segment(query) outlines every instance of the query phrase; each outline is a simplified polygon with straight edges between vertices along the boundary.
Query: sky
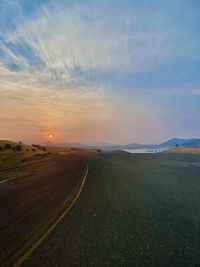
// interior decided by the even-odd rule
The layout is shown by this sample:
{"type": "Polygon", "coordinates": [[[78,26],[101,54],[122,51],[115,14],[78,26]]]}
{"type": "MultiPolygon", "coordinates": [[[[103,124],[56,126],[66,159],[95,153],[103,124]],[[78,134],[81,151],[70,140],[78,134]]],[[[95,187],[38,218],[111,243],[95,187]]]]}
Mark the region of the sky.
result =
{"type": "Polygon", "coordinates": [[[158,143],[173,137],[187,138],[192,137],[200,138],[200,1],[196,0],[109,0],[36,0],[32,1],[22,0],[0,0],[0,139],[21,140],[28,142],[43,142],[48,140],[48,132],[54,133],[54,142],[86,142],[129,143],[133,142],[148,143],[158,143]]]}

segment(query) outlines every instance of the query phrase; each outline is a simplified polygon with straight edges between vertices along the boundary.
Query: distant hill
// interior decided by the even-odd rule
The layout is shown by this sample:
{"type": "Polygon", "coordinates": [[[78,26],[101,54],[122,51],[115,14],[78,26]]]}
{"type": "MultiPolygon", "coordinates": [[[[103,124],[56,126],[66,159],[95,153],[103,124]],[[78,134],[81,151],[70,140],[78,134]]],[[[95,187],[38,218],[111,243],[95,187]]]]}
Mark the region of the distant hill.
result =
{"type": "Polygon", "coordinates": [[[17,166],[40,160],[46,159],[46,155],[50,154],[46,152],[41,150],[36,147],[28,146],[30,145],[22,144],[20,141],[19,143],[8,140],[0,140],[0,170],[7,168],[11,168],[17,166]]]}
{"type": "Polygon", "coordinates": [[[72,147],[89,148],[99,148],[107,150],[111,150],[126,149],[132,149],[147,148],[151,149],[156,147],[156,145],[151,145],[145,144],[147,145],[135,143],[125,145],[104,143],[51,143],[47,142],[49,143],[43,143],[42,145],[50,146],[63,147],[72,147]]]}
{"type": "Polygon", "coordinates": [[[189,147],[196,146],[200,146],[200,139],[195,139],[193,138],[189,139],[173,138],[165,142],[158,144],[142,144],[134,143],[126,145],[122,145],[116,146],[119,150],[119,148],[124,149],[153,149],[170,148],[176,146],[185,146],[189,147]]]}
{"type": "MultiPolygon", "coordinates": [[[[170,148],[176,146],[200,146],[200,139],[195,139],[193,138],[189,139],[173,138],[165,142],[158,144],[143,144],[135,143],[127,144],[123,145],[119,144],[97,143],[51,143],[52,146],[68,147],[72,147],[91,148],[100,148],[106,150],[113,150],[132,149],[155,149],[170,148]]],[[[48,143],[44,144],[47,145],[47,144],[48,143]]],[[[49,142],[48,145],[50,145],[49,142]]]]}
{"type": "Polygon", "coordinates": [[[188,147],[193,146],[200,146],[200,139],[186,139],[175,138],[171,139],[165,142],[158,145],[160,149],[161,148],[168,148],[176,146],[176,145],[188,147]]]}
{"type": "MultiPolygon", "coordinates": [[[[14,142],[15,141],[5,140],[0,140],[0,147],[3,149],[6,144],[10,145],[11,147],[10,151],[15,147],[19,146],[21,147],[20,151],[25,151],[30,150],[31,152],[32,147],[28,145],[20,143],[14,142]]],[[[9,149],[6,151],[9,152],[9,149]]],[[[34,149],[37,150],[39,149],[34,149]]]]}

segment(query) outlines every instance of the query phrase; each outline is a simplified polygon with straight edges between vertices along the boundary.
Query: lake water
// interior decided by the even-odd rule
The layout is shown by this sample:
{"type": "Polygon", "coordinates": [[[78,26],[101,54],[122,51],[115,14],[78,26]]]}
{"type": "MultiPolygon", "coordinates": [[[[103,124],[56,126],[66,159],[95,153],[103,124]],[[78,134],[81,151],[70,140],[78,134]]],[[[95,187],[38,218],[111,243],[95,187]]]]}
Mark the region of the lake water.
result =
{"type": "Polygon", "coordinates": [[[127,149],[123,151],[125,151],[131,153],[160,153],[165,150],[167,149],[127,149]]]}

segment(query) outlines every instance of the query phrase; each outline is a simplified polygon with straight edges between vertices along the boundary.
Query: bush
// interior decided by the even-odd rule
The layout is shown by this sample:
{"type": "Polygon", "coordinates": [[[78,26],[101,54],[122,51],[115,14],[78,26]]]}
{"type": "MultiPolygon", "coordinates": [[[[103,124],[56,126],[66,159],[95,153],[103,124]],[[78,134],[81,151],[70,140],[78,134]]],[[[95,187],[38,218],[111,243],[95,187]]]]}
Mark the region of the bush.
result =
{"type": "Polygon", "coordinates": [[[9,150],[13,147],[11,145],[7,143],[7,144],[4,145],[4,149],[7,150],[9,150]]]}
{"type": "Polygon", "coordinates": [[[18,152],[22,150],[22,146],[20,145],[18,145],[12,148],[14,150],[12,151],[18,152]]]}
{"type": "Polygon", "coordinates": [[[2,148],[4,147],[0,146],[0,152],[4,149],[2,148]]]}
{"type": "Polygon", "coordinates": [[[32,152],[35,152],[37,150],[34,148],[32,148],[32,152]]]}
{"type": "Polygon", "coordinates": [[[38,144],[32,144],[32,147],[36,148],[40,150],[42,150],[42,147],[38,144]]]}

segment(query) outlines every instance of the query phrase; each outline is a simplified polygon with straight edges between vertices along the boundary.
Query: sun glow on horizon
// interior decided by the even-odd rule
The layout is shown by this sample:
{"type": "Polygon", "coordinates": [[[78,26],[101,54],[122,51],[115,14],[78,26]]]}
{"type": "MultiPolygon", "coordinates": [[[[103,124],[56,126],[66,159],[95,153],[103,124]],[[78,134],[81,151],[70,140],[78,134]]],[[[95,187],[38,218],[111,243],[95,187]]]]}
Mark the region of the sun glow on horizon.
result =
{"type": "Polygon", "coordinates": [[[53,133],[49,133],[48,136],[49,139],[53,139],[54,138],[54,134],[53,133]]]}
{"type": "Polygon", "coordinates": [[[0,126],[0,139],[21,140],[25,142],[36,143],[58,144],[67,142],[104,143],[120,144],[129,143],[160,143],[164,140],[176,137],[200,137],[200,76],[198,71],[200,64],[200,40],[199,1],[189,1],[185,0],[167,1],[160,0],[154,1],[134,1],[130,0],[122,1],[111,0],[107,1],[65,1],[61,0],[53,1],[0,0],[0,126]]]}

